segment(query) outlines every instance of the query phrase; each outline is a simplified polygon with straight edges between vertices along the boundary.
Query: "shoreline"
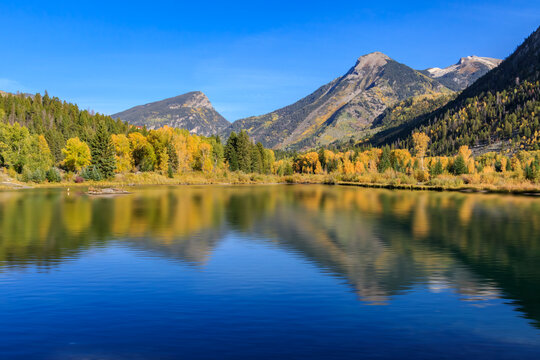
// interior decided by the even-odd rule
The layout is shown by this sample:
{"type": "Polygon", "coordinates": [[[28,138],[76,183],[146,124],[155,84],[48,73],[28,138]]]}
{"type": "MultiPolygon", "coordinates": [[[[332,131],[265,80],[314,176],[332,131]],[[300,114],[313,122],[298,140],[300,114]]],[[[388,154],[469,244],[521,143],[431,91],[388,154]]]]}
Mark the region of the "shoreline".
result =
{"type": "Polygon", "coordinates": [[[454,192],[484,194],[499,194],[540,197],[540,185],[531,184],[526,187],[503,187],[490,184],[465,184],[457,186],[430,185],[421,183],[413,184],[405,184],[347,181],[329,179],[328,175],[318,175],[308,176],[304,175],[288,176],[241,174],[240,178],[229,179],[225,178],[212,178],[203,176],[191,177],[178,177],[171,179],[163,177],[154,180],[159,181],[135,181],[144,179],[122,179],[107,181],[88,181],[80,183],[69,182],[36,184],[32,183],[6,182],[0,183],[0,192],[36,189],[89,188],[117,188],[122,189],[134,187],[153,186],[197,186],[206,185],[239,186],[246,185],[250,186],[259,185],[333,185],[396,190],[454,192]]]}

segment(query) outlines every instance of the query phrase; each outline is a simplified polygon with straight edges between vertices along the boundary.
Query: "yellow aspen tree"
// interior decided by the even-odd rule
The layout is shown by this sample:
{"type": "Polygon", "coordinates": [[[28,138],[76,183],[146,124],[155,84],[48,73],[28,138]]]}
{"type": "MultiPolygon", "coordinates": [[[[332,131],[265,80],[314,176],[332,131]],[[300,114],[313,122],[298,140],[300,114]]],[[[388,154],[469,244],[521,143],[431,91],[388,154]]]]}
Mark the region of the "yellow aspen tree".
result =
{"type": "Polygon", "coordinates": [[[343,161],[343,173],[348,175],[350,174],[354,174],[355,170],[354,164],[350,161],[348,157],[345,157],[343,161]]]}
{"type": "Polygon", "coordinates": [[[429,142],[429,138],[425,133],[421,132],[417,132],[412,135],[413,139],[414,146],[415,152],[416,157],[420,159],[420,161],[421,169],[424,170],[424,163],[423,161],[427,151],[427,146],[429,142]]]}
{"type": "Polygon", "coordinates": [[[119,173],[123,173],[128,172],[132,169],[133,165],[133,160],[131,150],[130,142],[127,136],[123,134],[111,134],[111,140],[115,149],[115,153],[116,165],[115,172],[119,173]]]}
{"type": "Polygon", "coordinates": [[[458,151],[458,155],[461,155],[465,161],[467,163],[472,154],[472,152],[467,145],[463,145],[462,147],[461,145],[458,151]]]}
{"type": "Polygon", "coordinates": [[[315,170],[315,174],[321,174],[325,172],[323,170],[321,164],[319,160],[318,159],[316,165],[315,170]]]}
{"type": "Polygon", "coordinates": [[[365,170],[365,166],[363,162],[359,160],[358,159],[355,163],[355,173],[360,174],[364,172],[365,170]]]}
{"type": "Polygon", "coordinates": [[[84,167],[91,164],[91,154],[90,149],[86,143],[81,141],[78,137],[68,139],[65,148],[62,149],[62,153],[64,154],[65,158],[63,162],[64,166],[71,171],[80,171],[84,167]]]}
{"type": "Polygon", "coordinates": [[[212,161],[211,160],[211,156],[212,148],[210,144],[206,143],[201,143],[199,146],[199,159],[200,163],[199,165],[201,170],[206,173],[211,172],[213,169],[212,161]]]}

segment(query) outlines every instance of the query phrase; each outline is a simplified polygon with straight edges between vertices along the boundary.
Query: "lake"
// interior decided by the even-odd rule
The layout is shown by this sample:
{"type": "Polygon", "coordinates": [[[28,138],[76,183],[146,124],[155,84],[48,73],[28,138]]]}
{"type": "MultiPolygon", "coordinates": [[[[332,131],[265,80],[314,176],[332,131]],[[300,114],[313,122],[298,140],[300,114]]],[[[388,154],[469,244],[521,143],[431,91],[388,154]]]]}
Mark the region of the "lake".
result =
{"type": "Polygon", "coordinates": [[[255,186],[191,186],[135,188],[132,194],[113,197],[89,197],[77,189],[35,189],[0,193],[0,359],[384,359],[540,359],[540,198],[477,194],[398,191],[317,185],[255,186]]]}

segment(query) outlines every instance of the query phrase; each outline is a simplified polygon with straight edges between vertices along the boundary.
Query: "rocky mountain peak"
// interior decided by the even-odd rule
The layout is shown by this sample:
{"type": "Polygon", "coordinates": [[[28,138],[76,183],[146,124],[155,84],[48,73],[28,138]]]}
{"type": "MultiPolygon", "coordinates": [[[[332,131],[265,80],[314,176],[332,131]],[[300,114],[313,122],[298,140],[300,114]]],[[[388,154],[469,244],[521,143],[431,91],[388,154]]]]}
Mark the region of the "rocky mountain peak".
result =
{"type": "Polygon", "coordinates": [[[461,57],[459,61],[455,64],[444,68],[435,67],[426,69],[423,73],[426,75],[436,79],[449,88],[453,90],[459,91],[464,89],[486,73],[499,65],[503,60],[493,58],[470,55],[472,56],[461,57]]]}
{"type": "Polygon", "coordinates": [[[412,96],[449,91],[437,81],[424,76],[417,71],[392,59],[381,52],[372,52],[358,58],[354,66],[345,74],[320,87],[312,93],[292,104],[264,115],[237,120],[222,134],[226,137],[232,131],[247,130],[251,137],[269,147],[277,148],[300,149],[328,145],[334,141],[346,139],[369,128],[376,117],[384,111],[387,106],[412,96]]]}
{"type": "Polygon", "coordinates": [[[355,64],[354,68],[358,70],[361,69],[379,67],[383,66],[391,59],[386,55],[380,52],[373,52],[368,54],[360,56],[357,60],[356,64],[355,64]]]}
{"type": "Polygon", "coordinates": [[[391,60],[388,56],[380,52],[373,52],[359,57],[355,65],[345,74],[344,78],[348,80],[354,80],[358,78],[364,78],[370,75],[378,72],[387,62],[391,60]]]}
{"type": "MultiPolygon", "coordinates": [[[[213,108],[211,103],[207,96],[202,92],[198,91],[194,91],[164,100],[169,109],[177,109],[182,107],[211,109],[213,108]]],[[[143,106],[148,106],[154,103],[150,103],[143,106]]]]}
{"type": "Polygon", "coordinates": [[[119,113],[111,115],[114,118],[120,118],[134,125],[140,126],[144,125],[151,129],[160,127],[166,125],[173,127],[182,128],[186,129],[193,133],[208,136],[217,133],[229,125],[229,124],[213,107],[210,101],[206,95],[199,91],[194,91],[182,95],[142,105],[137,106],[119,113]]]}

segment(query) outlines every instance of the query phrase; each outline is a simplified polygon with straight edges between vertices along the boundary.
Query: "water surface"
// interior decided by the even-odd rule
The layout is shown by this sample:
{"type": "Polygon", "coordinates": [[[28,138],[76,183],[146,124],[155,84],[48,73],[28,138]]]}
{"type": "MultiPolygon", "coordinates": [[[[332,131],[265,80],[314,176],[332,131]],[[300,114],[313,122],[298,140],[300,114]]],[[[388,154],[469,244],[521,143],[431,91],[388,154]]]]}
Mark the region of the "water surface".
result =
{"type": "Polygon", "coordinates": [[[303,359],[401,358],[422,359],[540,359],[540,199],[509,196],[379,190],[331,186],[282,186],[209,186],[140,188],[130,195],[114,197],[92,197],[64,190],[34,190],[0,193],[0,359],[204,359],[210,358],[303,359]]]}

